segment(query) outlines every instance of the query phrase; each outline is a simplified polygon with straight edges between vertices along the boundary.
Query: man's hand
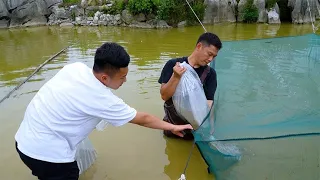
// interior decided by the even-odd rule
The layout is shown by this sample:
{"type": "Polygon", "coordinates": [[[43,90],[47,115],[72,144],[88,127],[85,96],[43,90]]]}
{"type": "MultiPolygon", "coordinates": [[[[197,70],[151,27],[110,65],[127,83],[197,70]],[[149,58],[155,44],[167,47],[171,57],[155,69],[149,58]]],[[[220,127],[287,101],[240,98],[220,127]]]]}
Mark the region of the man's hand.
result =
{"type": "Polygon", "coordinates": [[[187,129],[191,129],[192,130],[193,129],[191,125],[189,124],[185,125],[175,125],[173,130],[171,130],[172,133],[178,136],[183,137],[183,134],[180,132],[187,129]]]}
{"type": "Polygon", "coordinates": [[[167,83],[162,83],[160,90],[161,98],[165,101],[166,101],[172,97],[181,78],[183,74],[187,69],[183,67],[180,66],[180,62],[177,62],[175,66],[173,68],[173,72],[171,76],[171,77],[167,83]]]}
{"type": "Polygon", "coordinates": [[[134,119],[129,122],[135,124],[142,126],[154,129],[158,129],[171,131],[173,133],[181,137],[183,137],[181,131],[188,129],[193,129],[191,125],[190,124],[186,125],[175,125],[164,121],[150,114],[142,112],[137,112],[137,114],[134,119]]]}
{"type": "Polygon", "coordinates": [[[186,68],[180,66],[180,62],[176,62],[176,64],[173,68],[174,76],[180,79],[182,75],[186,70],[186,68]]]}

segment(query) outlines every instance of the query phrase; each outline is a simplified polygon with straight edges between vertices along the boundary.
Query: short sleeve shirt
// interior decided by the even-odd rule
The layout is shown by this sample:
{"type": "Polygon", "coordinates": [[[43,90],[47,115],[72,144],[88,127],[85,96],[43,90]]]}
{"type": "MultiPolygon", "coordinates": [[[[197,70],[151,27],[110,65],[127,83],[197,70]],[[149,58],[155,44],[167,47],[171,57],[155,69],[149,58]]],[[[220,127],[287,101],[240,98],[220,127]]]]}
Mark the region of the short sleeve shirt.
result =
{"type": "MultiPolygon", "coordinates": [[[[216,71],[212,68],[210,66],[210,71],[207,76],[204,82],[204,90],[207,100],[214,100],[214,95],[216,91],[217,86],[217,82],[216,71]]],[[[161,74],[158,80],[158,83],[162,84],[163,83],[167,83],[170,79],[172,75],[173,71],[173,67],[175,66],[176,62],[181,62],[179,63],[186,62],[188,63],[188,58],[186,57],[181,57],[183,58],[178,58],[169,60],[164,66],[162,70],[161,74]]],[[[200,78],[202,74],[207,66],[202,66],[198,68],[194,68],[200,78]]]]}
{"type": "Polygon", "coordinates": [[[98,123],[103,120],[112,125],[116,126],[120,126],[125,124],[132,120],[136,115],[137,111],[128,105],[121,99],[112,93],[112,91],[101,83],[94,75],[91,68],[81,62],[76,62],[65,66],[51,79],[43,86],[40,89],[28,105],[22,122],[15,136],[20,151],[30,157],[36,159],[55,163],[72,162],[75,160],[75,156],[77,145],[93,131],[98,123]]]}

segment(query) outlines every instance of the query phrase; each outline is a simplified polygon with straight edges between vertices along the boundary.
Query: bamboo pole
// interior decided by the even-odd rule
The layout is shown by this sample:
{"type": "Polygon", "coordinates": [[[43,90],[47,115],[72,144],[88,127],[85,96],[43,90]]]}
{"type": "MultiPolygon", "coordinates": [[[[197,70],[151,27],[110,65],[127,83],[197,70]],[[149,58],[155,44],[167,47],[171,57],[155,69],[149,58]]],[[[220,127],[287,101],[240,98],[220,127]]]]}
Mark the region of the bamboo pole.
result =
{"type": "Polygon", "coordinates": [[[70,46],[65,47],[65,48],[61,50],[50,58],[48,59],[36,68],[33,73],[29,76],[22,82],[12,90],[3,98],[1,99],[0,104],[6,99],[16,90],[19,88],[26,82],[35,74],[45,65],[53,59],[58,56],[68,48],[70,46]]]}

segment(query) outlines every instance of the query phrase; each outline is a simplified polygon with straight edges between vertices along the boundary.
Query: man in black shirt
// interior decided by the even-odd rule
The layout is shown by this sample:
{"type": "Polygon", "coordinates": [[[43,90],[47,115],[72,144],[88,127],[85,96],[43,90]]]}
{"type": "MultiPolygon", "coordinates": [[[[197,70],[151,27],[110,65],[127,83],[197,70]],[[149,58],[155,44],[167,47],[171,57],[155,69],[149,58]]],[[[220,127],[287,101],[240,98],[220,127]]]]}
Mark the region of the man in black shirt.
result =
{"type": "MultiPolygon", "coordinates": [[[[202,83],[204,88],[204,92],[208,101],[209,107],[213,106],[214,95],[216,90],[217,84],[216,71],[208,65],[217,55],[219,50],[222,48],[222,44],[218,36],[212,33],[204,33],[199,37],[195,48],[191,55],[187,57],[183,57],[169,60],[165,65],[162,70],[161,75],[158,81],[161,85],[160,93],[162,98],[165,102],[164,104],[165,116],[162,120],[176,124],[190,124],[176,112],[172,101],[172,97],[175,91],[180,79],[182,75],[186,70],[185,68],[179,66],[180,63],[185,62],[192,66],[197,73],[202,83]]],[[[193,136],[190,130],[186,130],[183,139],[193,139],[193,136]]],[[[164,135],[171,137],[179,137],[167,131],[164,131],[164,135]]]]}

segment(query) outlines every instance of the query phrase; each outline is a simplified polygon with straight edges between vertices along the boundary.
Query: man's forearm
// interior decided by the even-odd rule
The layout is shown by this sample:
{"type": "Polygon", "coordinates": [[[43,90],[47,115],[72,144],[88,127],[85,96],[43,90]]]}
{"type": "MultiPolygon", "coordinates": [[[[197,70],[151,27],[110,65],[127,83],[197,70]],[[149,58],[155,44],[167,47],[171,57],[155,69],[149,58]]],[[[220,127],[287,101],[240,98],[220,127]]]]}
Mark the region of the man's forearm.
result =
{"type": "Polygon", "coordinates": [[[172,97],[180,80],[181,79],[175,76],[173,74],[170,79],[166,84],[162,85],[160,90],[161,98],[165,101],[166,101],[172,97]]]}
{"type": "Polygon", "coordinates": [[[174,129],[174,125],[170,123],[168,123],[152,115],[146,113],[140,112],[138,112],[136,116],[131,122],[132,123],[142,126],[154,129],[168,130],[171,131],[174,129]]]}
{"type": "Polygon", "coordinates": [[[147,127],[155,129],[167,130],[172,131],[174,127],[173,124],[169,123],[166,122],[155,117],[151,115],[149,115],[146,119],[147,121],[143,124],[141,124],[145,127],[147,127]]]}

